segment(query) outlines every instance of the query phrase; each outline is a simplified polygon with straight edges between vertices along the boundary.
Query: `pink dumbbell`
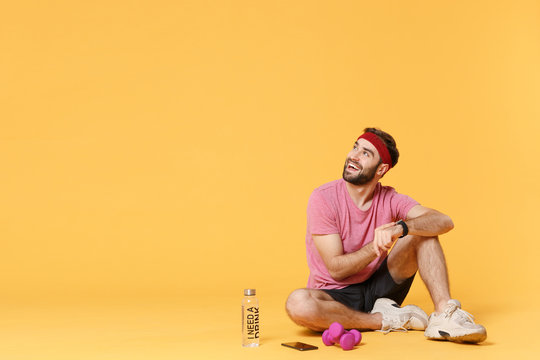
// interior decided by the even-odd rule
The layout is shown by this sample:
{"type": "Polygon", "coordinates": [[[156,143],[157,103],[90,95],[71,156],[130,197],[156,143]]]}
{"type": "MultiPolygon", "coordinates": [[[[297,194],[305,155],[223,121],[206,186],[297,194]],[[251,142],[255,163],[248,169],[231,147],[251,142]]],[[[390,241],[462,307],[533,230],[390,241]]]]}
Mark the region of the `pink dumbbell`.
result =
{"type": "Polygon", "coordinates": [[[350,331],[346,331],[342,325],[336,322],[335,322],[330,325],[329,329],[324,331],[322,337],[323,343],[328,346],[339,343],[344,350],[350,350],[361,341],[362,335],[358,330],[354,329],[350,331]]]}
{"type": "Polygon", "coordinates": [[[349,334],[353,334],[353,335],[355,339],[355,345],[357,345],[361,342],[362,338],[362,335],[360,331],[356,329],[351,329],[349,332],[349,334]]]}

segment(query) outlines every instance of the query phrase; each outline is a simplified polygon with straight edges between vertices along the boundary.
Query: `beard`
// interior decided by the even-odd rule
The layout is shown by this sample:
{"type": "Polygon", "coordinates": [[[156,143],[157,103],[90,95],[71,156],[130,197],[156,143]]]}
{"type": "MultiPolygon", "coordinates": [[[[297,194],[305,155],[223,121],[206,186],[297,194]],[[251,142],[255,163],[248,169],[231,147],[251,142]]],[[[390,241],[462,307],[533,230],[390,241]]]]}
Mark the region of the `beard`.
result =
{"type": "Polygon", "coordinates": [[[371,168],[364,168],[355,162],[354,164],[359,167],[359,172],[355,174],[347,173],[347,169],[349,161],[348,158],[345,163],[342,176],[344,180],[354,185],[363,185],[372,181],[374,177],[379,164],[376,165],[371,168]]]}

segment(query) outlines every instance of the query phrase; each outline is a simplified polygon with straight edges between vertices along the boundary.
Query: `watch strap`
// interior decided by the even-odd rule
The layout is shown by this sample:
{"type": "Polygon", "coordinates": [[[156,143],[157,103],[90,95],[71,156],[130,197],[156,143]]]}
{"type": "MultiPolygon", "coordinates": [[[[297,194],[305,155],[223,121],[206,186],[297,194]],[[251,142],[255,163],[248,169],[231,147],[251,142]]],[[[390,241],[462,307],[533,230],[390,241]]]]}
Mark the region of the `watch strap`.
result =
{"type": "Polygon", "coordinates": [[[404,220],[400,219],[396,224],[397,224],[401,225],[403,229],[403,234],[398,238],[402,238],[408,235],[409,230],[407,225],[404,220]]]}

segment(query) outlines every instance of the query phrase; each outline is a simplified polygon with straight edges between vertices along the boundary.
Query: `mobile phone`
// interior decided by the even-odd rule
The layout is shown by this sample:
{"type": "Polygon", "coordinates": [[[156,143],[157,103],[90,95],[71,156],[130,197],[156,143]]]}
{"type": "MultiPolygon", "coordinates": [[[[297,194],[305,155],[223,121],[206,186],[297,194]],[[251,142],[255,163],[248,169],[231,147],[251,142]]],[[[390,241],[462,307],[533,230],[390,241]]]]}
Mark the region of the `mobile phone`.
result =
{"type": "Polygon", "coordinates": [[[300,342],[290,342],[288,343],[282,343],[282,346],[288,347],[302,351],[313,350],[319,349],[318,348],[318,347],[308,344],[300,342]]]}

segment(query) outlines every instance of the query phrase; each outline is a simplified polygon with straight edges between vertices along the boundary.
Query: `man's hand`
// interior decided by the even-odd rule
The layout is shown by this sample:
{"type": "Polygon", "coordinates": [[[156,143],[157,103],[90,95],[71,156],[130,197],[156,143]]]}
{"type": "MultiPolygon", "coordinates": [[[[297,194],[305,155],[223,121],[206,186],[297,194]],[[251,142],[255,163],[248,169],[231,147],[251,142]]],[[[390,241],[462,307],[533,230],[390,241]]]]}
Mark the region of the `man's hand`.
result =
{"type": "Polygon", "coordinates": [[[377,256],[379,256],[390,249],[395,241],[402,235],[403,231],[402,226],[398,225],[394,222],[392,222],[381,226],[375,229],[375,233],[373,243],[373,249],[377,256]]]}

